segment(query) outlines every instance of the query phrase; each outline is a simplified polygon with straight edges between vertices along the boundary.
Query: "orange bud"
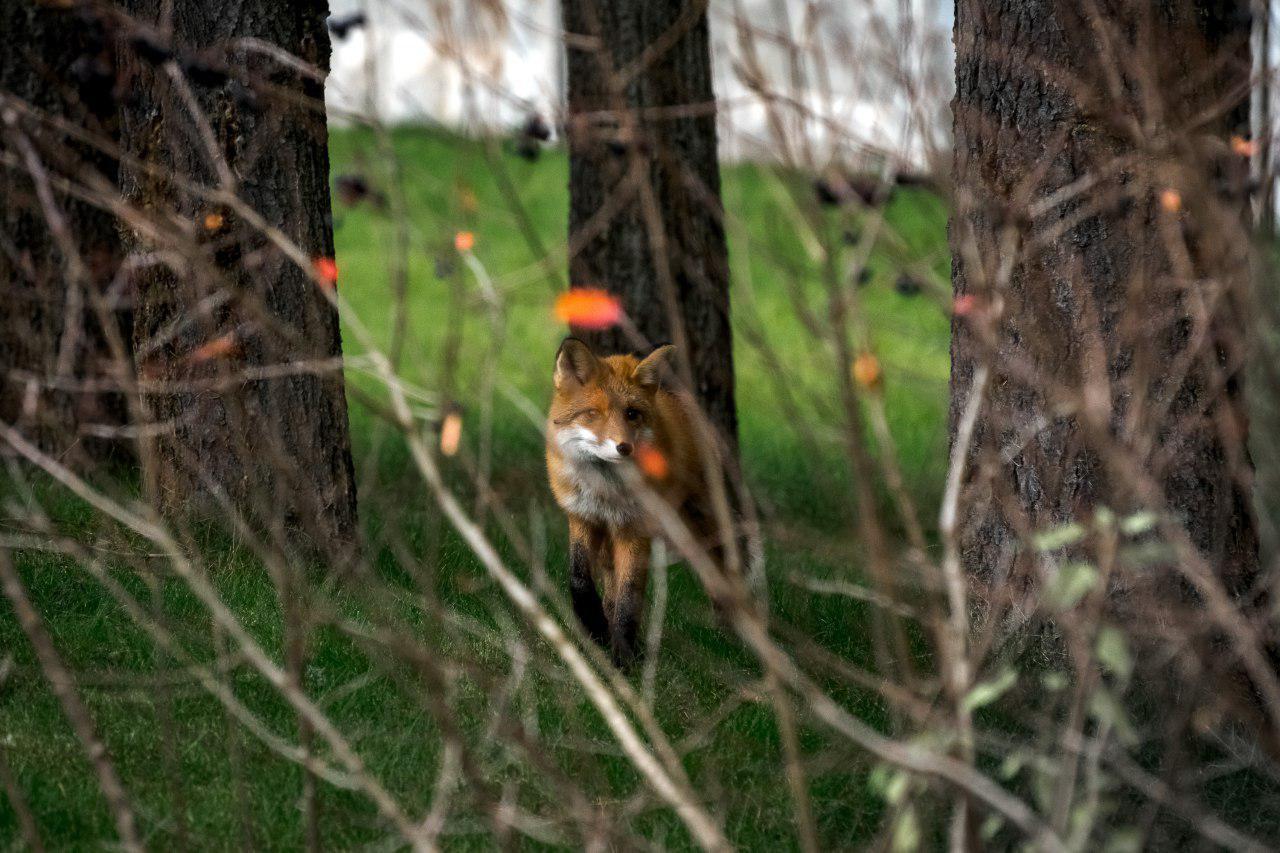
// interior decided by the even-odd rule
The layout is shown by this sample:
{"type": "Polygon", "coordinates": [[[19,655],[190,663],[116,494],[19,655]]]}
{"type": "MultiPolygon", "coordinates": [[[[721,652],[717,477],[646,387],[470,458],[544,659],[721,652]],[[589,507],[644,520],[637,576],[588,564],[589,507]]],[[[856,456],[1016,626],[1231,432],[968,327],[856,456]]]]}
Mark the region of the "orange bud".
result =
{"type": "Polygon", "coordinates": [[[336,284],[338,277],[338,269],[335,259],[328,257],[318,257],[313,260],[313,267],[316,275],[324,285],[332,287],[336,284]]]}
{"type": "Polygon", "coordinates": [[[1179,192],[1171,188],[1167,188],[1160,193],[1159,200],[1162,207],[1167,211],[1171,213],[1178,213],[1182,208],[1182,198],[1179,192]]]}
{"type": "Polygon", "coordinates": [[[205,343],[191,352],[188,357],[189,362],[198,363],[228,356],[235,352],[238,347],[235,332],[229,332],[205,343]]]}
{"type": "Polygon", "coordinates": [[[440,449],[442,454],[448,457],[456,455],[460,445],[462,422],[461,415],[456,411],[450,411],[445,417],[441,426],[440,439],[440,449]]]}
{"type": "Polygon", "coordinates": [[[957,316],[963,317],[968,316],[974,313],[978,306],[978,298],[973,294],[963,294],[955,297],[953,304],[953,313],[957,316]]]}
{"type": "Polygon", "coordinates": [[[616,297],[604,290],[587,288],[573,288],[557,297],[554,309],[555,316],[559,321],[583,328],[595,330],[605,329],[617,324],[623,316],[621,304],[616,297]]]}
{"type": "Polygon", "coordinates": [[[879,389],[882,381],[882,373],[881,366],[876,356],[868,352],[858,355],[852,364],[851,371],[854,380],[865,389],[874,391],[879,389]]]}
{"type": "Polygon", "coordinates": [[[669,473],[669,464],[667,459],[661,451],[647,443],[638,443],[635,449],[635,460],[642,473],[650,479],[661,480],[665,479],[669,473]]]}
{"type": "Polygon", "coordinates": [[[460,252],[468,252],[475,246],[475,235],[469,231],[461,231],[456,233],[454,243],[456,250],[460,252]]]}
{"type": "Polygon", "coordinates": [[[1252,157],[1257,153],[1258,147],[1256,142],[1245,138],[1241,136],[1237,135],[1231,138],[1231,147],[1233,152],[1237,155],[1243,157],[1252,157]]]}
{"type": "Polygon", "coordinates": [[[205,215],[203,222],[204,228],[208,231],[215,232],[221,229],[224,224],[224,218],[221,213],[212,212],[205,215]]]}

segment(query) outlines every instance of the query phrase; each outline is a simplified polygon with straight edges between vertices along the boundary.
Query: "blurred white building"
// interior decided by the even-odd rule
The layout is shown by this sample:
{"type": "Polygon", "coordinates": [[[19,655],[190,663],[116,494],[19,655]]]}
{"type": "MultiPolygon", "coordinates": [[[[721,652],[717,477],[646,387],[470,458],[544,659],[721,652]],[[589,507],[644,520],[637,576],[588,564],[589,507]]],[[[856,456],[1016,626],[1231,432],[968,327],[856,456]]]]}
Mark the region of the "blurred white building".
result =
{"type": "MultiPolygon", "coordinates": [[[[711,0],[710,10],[722,154],[725,158],[783,160],[819,169],[831,160],[874,154],[919,166],[934,145],[945,144],[951,71],[950,2],[926,0],[711,0]]],[[[555,123],[562,105],[563,53],[558,0],[331,0],[332,21],[343,22],[363,13],[366,23],[336,34],[327,101],[334,122],[433,123],[473,133],[509,131],[536,111],[555,123]]]]}

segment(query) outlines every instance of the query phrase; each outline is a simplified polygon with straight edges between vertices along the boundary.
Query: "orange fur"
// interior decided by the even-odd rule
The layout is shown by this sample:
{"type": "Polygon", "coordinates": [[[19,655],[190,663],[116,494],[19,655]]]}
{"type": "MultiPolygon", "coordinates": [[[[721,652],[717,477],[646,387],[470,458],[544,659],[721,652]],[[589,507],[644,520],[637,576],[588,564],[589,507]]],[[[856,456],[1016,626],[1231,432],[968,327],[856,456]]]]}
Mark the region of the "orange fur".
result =
{"type": "Polygon", "coordinates": [[[644,360],[626,354],[598,358],[579,341],[567,338],[557,356],[555,389],[547,423],[546,463],[552,492],[569,519],[571,556],[570,578],[575,610],[592,637],[611,646],[615,662],[625,666],[635,654],[635,636],[643,606],[652,538],[658,532],[623,476],[622,466],[634,466],[637,454],[651,462],[633,470],[665,502],[682,514],[698,532],[704,521],[689,516],[688,508],[701,505],[706,494],[701,443],[696,437],[690,397],[668,389],[662,379],[671,347],[660,348],[644,360]],[[651,464],[655,452],[665,464],[651,464]],[[595,585],[603,586],[603,602],[595,585]]]}

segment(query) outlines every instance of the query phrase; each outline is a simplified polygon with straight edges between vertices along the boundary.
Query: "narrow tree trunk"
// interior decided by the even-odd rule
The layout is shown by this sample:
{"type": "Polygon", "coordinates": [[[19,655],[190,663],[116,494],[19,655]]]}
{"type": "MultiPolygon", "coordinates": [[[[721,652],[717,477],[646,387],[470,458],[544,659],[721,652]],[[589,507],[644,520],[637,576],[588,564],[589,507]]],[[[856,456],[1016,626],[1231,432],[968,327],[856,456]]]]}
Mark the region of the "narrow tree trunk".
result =
{"type": "Polygon", "coordinates": [[[958,314],[952,329],[952,435],[980,363],[992,370],[973,451],[977,474],[965,498],[969,513],[961,544],[966,566],[988,578],[1025,577],[1031,564],[1028,536],[1070,521],[1087,521],[1102,504],[1119,513],[1147,508],[1181,517],[1192,541],[1234,592],[1244,594],[1257,574],[1257,540],[1250,505],[1251,474],[1241,390],[1248,285],[1247,148],[1232,136],[1249,134],[1250,16],[1247,0],[1224,2],[1025,0],[958,0],[956,5],[955,208],[950,234],[958,314]],[[1153,506],[1145,477],[1158,484],[1164,505],[1153,506]]]}
{"type": "Polygon", "coordinates": [[[101,390],[129,371],[123,293],[110,290],[120,259],[116,219],[83,196],[96,191],[95,182],[114,187],[117,168],[115,159],[54,125],[64,120],[106,147],[117,141],[114,60],[101,27],[73,11],[30,0],[8,0],[0,5],[0,28],[8,45],[0,55],[0,421],[18,426],[32,440],[65,461],[87,462],[108,456],[123,444],[100,438],[116,431],[126,418],[121,394],[101,390]],[[113,357],[109,337],[121,348],[113,357]],[[80,194],[66,192],[68,183],[80,194]]]}
{"type": "Polygon", "coordinates": [[[568,135],[570,155],[570,278],[573,286],[603,287],[618,295],[641,340],[624,328],[577,333],[602,352],[624,352],[660,342],[674,342],[688,358],[689,380],[713,425],[734,445],[737,431],[729,308],[729,273],[722,215],[706,4],[698,0],[562,0],[567,33],[568,135]]]}
{"type": "Polygon", "coordinates": [[[308,269],[292,260],[264,231],[273,228],[311,259],[330,259],[333,251],[323,79],[291,66],[289,56],[327,72],[330,51],[324,0],[256,0],[227,4],[188,0],[131,0],[124,4],[137,24],[124,24],[121,37],[131,54],[131,96],[123,107],[122,139],[141,165],[125,171],[125,195],[150,216],[151,228],[137,233],[139,248],[157,251],[156,262],[137,278],[138,303],[134,331],[140,374],[151,383],[147,403],[158,432],[143,470],[156,501],[170,513],[225,500],[261,526],[307,532],[318,547],[351,540],[355,532],[355,495],[343,377],[336,360],[342,354],[337,314],[308,269]],[[232,191],[264,224],[211,196],[214,189],[232,191]]]}

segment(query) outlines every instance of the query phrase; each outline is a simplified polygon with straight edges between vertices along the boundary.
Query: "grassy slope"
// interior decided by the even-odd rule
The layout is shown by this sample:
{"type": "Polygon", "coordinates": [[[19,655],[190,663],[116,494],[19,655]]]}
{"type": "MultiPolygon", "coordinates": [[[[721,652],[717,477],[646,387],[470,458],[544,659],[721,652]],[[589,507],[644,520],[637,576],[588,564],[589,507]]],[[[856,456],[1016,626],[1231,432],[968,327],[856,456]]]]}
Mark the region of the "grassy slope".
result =
{"type": "MultiPolygon", "coordinates": [[[[299,845],[298,771],[251,739],[231,735],[221,708],[189,682],[166,694],[147,683],[148,674],[170,666],[82,571],[64,559],[23,556],[22,572],[68,663],[90,676],[84,690],[153,845],[170,846],[182,827],[202,846],[229,847],[240,841],[240,802],[244,802],[256,846],[287,848],[299,845]],[[158,732],[171,727],[176,748],[166,751],[158,732]],[[237,789],[237,763],[249,786],[237,789]]],[[[673,570],[669,624],[659,677],[658,718],[677,743],[725,708],[725,716],[687,756],[691,777],[724,817],[730,837],[743,846],[771,850],[794,846],[775,726],[766,706],[733,702],[748,659],[715,627],[687,571],[673,570]]],[[[452,232],[464,227],[477,233],[476,256],[497,277],[537,268],[494,183],[483,148],[442,136],[404,130],[395,136],[412,224],[409,278],[411,317],[405,372],[431,388],[447,329],[462,329],[463,389],[473,387],[475,354],[488,333],[481,313],[450,316],[446,287],[434,274],[434,256],[451,257],[452,232]]],[[[768,171],[734,166],[725,173],[739,328],[760,328],[813,396],[815,409],[830,396],[831,357],[811,345],[786,302],[790,287],[818,306],[817,264],[804,252],[780,178],[768,171]]],[[[108,815],[76,742],[35,670],[29,648],[6,609],[0,617],[0,649],[11,650],[17,669],[0,688],[0,742],[51,847],[90,846],[112,835],[108,815]]],[[[910,486],[927,501],[937,481],[945,440],[946,319],[927,297],[905,298],[892,291],[893,275],[877,254],[873,284],[860,291],[871,338],[886,367],[888,412],[910,486]]],[[[417,815],[427,807],[439,753],[433,726],[385,677],[346,690],[372,667],[357,645],[327,630],[315,639],[308,684],[390,789],[417,815]]],[[[754,484],[787,530],[831,530],[848,519],[848,474],[831,424],[816,450],[803,445],[780,413],[764,366],[753,349],[737,346],[743,454],[754,484]]],[[[497,596],[467,553],[429,516],[420,486],[405,474],[403,450],[358,406],[352,413],[359,465],[368,474],[361,512],[376,541],[380,528],[402,529],[419,548],[441,535],[437,567],[439,593],[460,611],[491,622],[497,596]]],[[[567,706],[556,698],[560,686],[537,677],[532,687],[540,728],[553,760],[596,796],[621,800],[638,785],[585,701],[567,706]]],[[[389,337],[387,259],[394,241],[386,218],[365,208],[340,212],[336,223],[342,291],[382,343],[389,337]]],[[[547,391],[549,362],[562,331],[548,318],[553,288],[532,273],[507,293],[510,317],[501,375],[540,405],[547,391]]],[[[865,766],[852,756],[814,775],[811,786],[822,838],[829,847],[852,846],[873,827],[880,807],[865,789],[865,766]]],[[[865,610],[840,600],[802,595],[775,576],[770,585],[773,607],[784,619],[843,656],[866,659],[865,610]]],[[[537,429],[510,406],[500,405],[495,425],[497,485],[513,507],[544,500],[537,429]]],[[[552,152],[535,165],[501,154],[543,244],[559,247],[566,217],[564,158],[552,152]]],[[[277,608],[269,580],[231,550],[214,575],[228,602],[269,649],[278,648],[277,608]]],[[[158,611],[192,654],[207,661],[214,653],[208,621],[200,606],[175,583],[161,582],[153,593],[141,579],[121,572],[121,580],[158,611]]],[[[945,273],[941,208],[929,197],[904,194],[889,209],[908,258],[945,273]]],[[[378,839],[385,834],[362,798],[326,787],[322,795],[324,832],[335,848],[378,839]]],[[[850,565],[824,556],[798,534],[770,548],[771,565],[816,574],[848,573],[850,565]]],[[[232,676],[237,695],[279,733],[291,732],[291,716],[265,685],[241,666],[232,676]]],[[[368,135],[341,132],[332,138],[335,173],[384,163],[368,135]]],[[[689,840],[668,813],[639,815],[633,826],[662,845],[684,846],[689,840]]],[[[842,697],[863,717],[876,723],[882,711],[864,695],[842,697]]],[[[521,783],[519,800],[532,811],[550,792],[521,783]]],[[[547,558],[552,567],[564,564],[562,535],[554,525],[547,558]]],[[[16,835],[15,817],[0,799],[0,840],[16,835]]],[[[81,507],[59,502],[66,525],[90,525],[81,507]]],[[[475,713],[463,722],[472,732],[484,728],[484,708],[463,690],[475,713]]],[[[483,821],[454,827],[482,847],[483,821]]],[[[815,751],[824,744],[820,730],[804,729],[804,747],[815,751]]],[[[464,653],[484,660],[498,655],[479,643],[464,653]]],[[[474,418],[468,413],[467,442],[475,443],[474,418]]],[[[361,604],[343,598],[339,605],[356,614],[361,604]]]]}
{"type": "MultiPolygon", "coordinates": [[[[509,311],[508,330],[501,361],[501,375],[540,406],[549,390],[550,362],[564,330],[550,319],[554,285],[538,273],[537,257],[522,237],[481,147],[449,137],[401,130],[395,139],[413,231],[409,265],[411,316],[406,375],[434,387],[448,328],[461,327],[464,352],[478,353],[490,330],[484,313],[473,309],[457,321],[449,309],[448,286],[434,275],[435,257],[451,259],[453,232],[464,228],[476,233],[476,255],[494,278],[517,276],[524,281],[504,291],[509,311]],[[464,201],[473,195],[473,211],[464,201]]],[[[885,367],[888,416],[908,481],[923,496],[938,483],[945,446],[945,385],[949,362],[947,319],[930,294],[902,297],[892,287],[900,264],[932,271],[936,280],[947,275],[944,210],[935,197],[903,191],[890,204],[883,251],[872,253],[872,283],[859,291],[870,340],[885,367]]],[[[725,168],[724,193],[729,213],[736,321],[762,330],[789,370],[788,381],[797,382],[816,399],[831,402],[833,361],[797,320],[788,294],[798,293],[809,310],[824,313],[819,261],[809,256],[797,235],[799,215],[776,171],[741,165],[725,168]]],[[[819,511],[808,488],[813,470],[845,467],[836,440],[826,441],[827,458],[808,458],[792,426],[779,418],[775,388],[757,351],[740,340],[735,351],[744,458],[762,492],[800,519],[819,511]]],[[[363,207],[341,212],[336,222],[342,289],[382,346],[390,339],[387,258],[395,242],[387,217],[363,207]]],[[[566,220],[567,163],[558,152],[532,164],[498,151],[543,246],[562,251],[566,220]]],[[[335,134],[331,147],[335,172],[376,168],[379,148],[366,133],[335,134]]],[[[499,422],[500,430],[533,434],[526,419],[515,418],[515,423],[499,422]]],[[[528,467],[527,442],[516,440],[515,467],[528,467]]],[[[348,352],[359,352],[347,334],[348,352]]],[[[564,282],[562,264],[555,273],[564,282]]]]}

